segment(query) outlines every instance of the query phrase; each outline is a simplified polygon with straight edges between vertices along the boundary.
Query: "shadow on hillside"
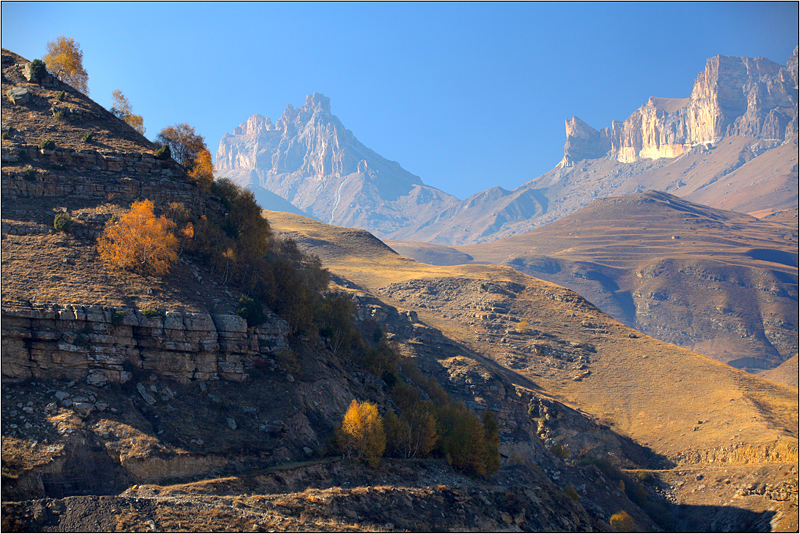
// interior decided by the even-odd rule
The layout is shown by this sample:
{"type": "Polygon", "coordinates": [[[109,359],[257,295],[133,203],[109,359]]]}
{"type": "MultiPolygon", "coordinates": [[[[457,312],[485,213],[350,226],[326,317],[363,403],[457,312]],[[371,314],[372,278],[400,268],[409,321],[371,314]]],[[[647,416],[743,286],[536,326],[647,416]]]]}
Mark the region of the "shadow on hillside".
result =
{"type": "MultiPolygon", "coordinates": [[[[616,444],[616,452],[608,453],[616,457],[614,462],[627,469],[656,469],[661,470],[675,468],[676,464],[663,455],[656,453],[651,449],[637,443],[629,437],[619,434],[590,414],[579,409],[572,408],[553,398],[558,405],[558,421],[568,421],[564,426],[587,436],[600,435],[603,439],[616,444]]],[[[502,381],[538,392],[543,392],[542,388],[531,379],[450,339],[455,351],[482,364],[497,377],[502,377],[502,381]]],[[[439,358],[445,359],[453,355],[448,353],[439,354],[417,355],[424,358],[424,365],[417,364],[426,374],[437,377],[449,376],[449,372],[439,358]]],[[[468,406],[471,404],[473,393],[445,382],[444,387],[454,398],[465,401],[468,406]]],[[[520,404],[517,408],[519,417],[527,417],[527,407],[520,404]]]]}
{"type": "Polygon", "coordinates": [[[768,510],[760,513],[745,509],[732,506],[712,505],[692,505],[680,504],[671,506],[669,513],[670,530],[680,532],[769,532],[774,531],[771,523],[776,516],[777,512],[768,510]]]}

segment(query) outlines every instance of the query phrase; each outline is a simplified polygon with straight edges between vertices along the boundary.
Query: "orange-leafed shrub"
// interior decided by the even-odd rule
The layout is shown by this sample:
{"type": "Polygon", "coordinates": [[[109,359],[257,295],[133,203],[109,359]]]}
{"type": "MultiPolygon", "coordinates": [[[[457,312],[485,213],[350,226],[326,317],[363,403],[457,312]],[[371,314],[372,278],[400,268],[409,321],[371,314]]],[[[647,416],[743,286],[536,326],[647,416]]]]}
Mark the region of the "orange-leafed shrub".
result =
{"type": "Polygon", "coordinates": [[[213,166],[210,151],[206,149],[202,149],[194,159],[193,165],[192,169],[188,172],[190,178],[197,182],[204,191],[210,190],[212,182],[214,181],[213,166]]]}
{"type": "Polygon", "coordinates": [[[610,521],[611,527],[617,532],[633,532],[635,525],[633,518],[625,511],[623,510],[611,516],[610,521]]]}
{"type": "Polygon", "coordinates": [[[178,258],[178,240],[174,234],[175,223],[163,216],[156,217],[153,210],[153,203],[147,199],[133,203],[130,211],[124,215],[116,222],[110,221],[98,241],[98,251],[104,261],[113,268],[127,270],[141,274],[161,276],[167,273],[178,258]]]}

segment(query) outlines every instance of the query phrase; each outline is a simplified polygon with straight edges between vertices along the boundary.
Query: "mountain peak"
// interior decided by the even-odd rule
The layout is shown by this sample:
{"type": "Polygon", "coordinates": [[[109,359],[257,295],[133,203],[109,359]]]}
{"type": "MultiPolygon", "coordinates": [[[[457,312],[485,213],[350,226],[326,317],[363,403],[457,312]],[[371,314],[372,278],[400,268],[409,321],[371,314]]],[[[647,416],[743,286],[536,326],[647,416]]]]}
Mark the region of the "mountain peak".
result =
{"type": "Polygon", "coordinates": [[[325,96],[320,93],[315,92],[312,94],[306,96],[306,101],[305,106],[312,109],[321,111],[325,113],[330,113],[331,110],[330,105],[330,98],[325,96]]]}
{"type": "Polygon", "coordinates": [[[382,236],[388,235],[418,220],[427,220],[458,201],[451,196],[424,185],[419,177],[405,170],[396,162],[387,160],[358,141],[330,111],[330,98],[316,92],[306,96],[305,105],[297,108],[289,104],[274,126],[262,115],[254,115],[236,129],[234,135],[224,135],[217,152],[217,173],[253,189],[263,208],[273,206],[271,194],[277,195],[315,218],[336,225],[363,228],[382,236]]]}

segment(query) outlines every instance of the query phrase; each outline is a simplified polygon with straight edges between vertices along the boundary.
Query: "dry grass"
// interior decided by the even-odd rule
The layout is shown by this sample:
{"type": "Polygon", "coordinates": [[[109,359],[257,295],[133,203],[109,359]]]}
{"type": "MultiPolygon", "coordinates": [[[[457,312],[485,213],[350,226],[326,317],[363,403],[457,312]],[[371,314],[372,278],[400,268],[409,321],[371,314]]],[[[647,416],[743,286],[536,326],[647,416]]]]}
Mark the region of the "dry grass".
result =
{"type": "MultiPolygon", "coordinates": [[[[797,459],[797,394],[795,389],[758,378],[679,347],[639,334],[577,298],[572,304],[552,298],[555,293],[569,295],[568,291],[503,267],[477,265],[438,267],[417,263],[386,250],[372,239],[290,214],[268,213],[274,231],[291,235],[305,248],[320,256],[327,268],[372,293],[391,283],[414,279],[457,277],[489,281],[510,280],[528,288],[514,299],[515,314],[525,318],[532,327],[569,342],[590,343],[597,349],[590,367],[592,374],[582,381],[572,381],[565,375],[555,377],[527,376],[547,393],[597,419],[605,418],[615,430],[671,458],[689,450],[705,450],[739,444],[753,448],[778,447],[787,455],[785,462],[797,459]]],[[[416,310],[422,320],[481,354],[499,362],[514,348],[477,341],[474,332],[482,329],[481,323],[471,324],[464,319],[445,318],[441,309],[429,305],[423,308],[407,302],[389,302],[397,307],[416,310]]],[[[533,358],[529,353],[519,353],[519,358],[533,358]]]]}

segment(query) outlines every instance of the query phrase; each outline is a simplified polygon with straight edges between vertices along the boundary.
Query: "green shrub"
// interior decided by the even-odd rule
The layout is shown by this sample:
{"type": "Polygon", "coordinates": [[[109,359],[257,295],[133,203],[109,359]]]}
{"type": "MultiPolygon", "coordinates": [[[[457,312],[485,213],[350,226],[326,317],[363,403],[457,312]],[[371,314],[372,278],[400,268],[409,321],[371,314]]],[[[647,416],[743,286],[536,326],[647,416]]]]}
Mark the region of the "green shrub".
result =
{"type": "Polygon", "coordinates": [[[64,232],[69,232],[71,225],[71,216],[67,213],[57,213],[54,219],[54,228],[59,231],[64,232]]]}
{"type": "Polygon", "coordinates": [[[573,500],[573,501],[578,502],[580,498],[579,495],[575,489],[575,488],[570,485],[566,485],[563,490],[565,494],[573,500]]]}
{"type": "Polygon", "coordinates": [[[126,314],[125,311],[119,310],[112,310],[111,316],[111,320],[112,324],[122,324],[124,318],[126,314]]]}
{"type": "Polygon", "coordinates": [[[9,132],[2,132],[2,138],[3,140],[8,139],[9,136],[9,132]]]}
{"type": "Polygon", "coordinates": [[[566,460],[569,456],[570,453],[568,445],[564,444],[555,444],[550,448],[550,452],[562,460],[566,460]]]}
{"type": "Polygon", "coordinates": [[[64,92],[63,90],[59,92],[56,97],[56,100],[61,101],[63,101],[66,95],[65,90],[64,92]]]}
{"type": "Polygon", "coordinates": [[[66,114],[65,114],[63,110],[58,110],[53,113],[53,116],[58,120],[68,120],[68,118],[66,114]]]}
{"type": "Polygon", "coordinates": [[[157,309],[151,308],[146,308],[142,310],[141,311],[142,315],[149,318],[156,317],[162,315],[157,309]]]}
{"type": "Polygon", "coordinates": [[[33,181],[36,177],[37,172],[36,171],[32,166],[28,166],[23,172],[23,175],[25,179],[29,181],[33,181]]]}
{"type": "Polygon", "coordinates": [[[243,295],[239,300],[236,312],[238,315],[246,320],[248,327],[256,326],[264,322],[267,318],[266,314],[264,314],[261,303],[257,300],[243,295]]]}
{"type": "Polygon", "coordinates": [[[62,171],[66,169],[66,167],[64,164],[58,163],[51,163],[49,166],[50,168],[54,170],[58,170],[62,171]]]}
{"type": "Polygon", "coordinates": [[[42,149],[51,150],[55,149],[55,142],[51,140],[47,139],[42,141],[39,146],[42,149]]]}
{"type": "Polygon", "coordinates": [[[85,143],[91,143],[93,140],[93,132],[87,132],[87,133],[83,135],[82,140],[85,143]]]}
{"type": "Polygon", "coordinates": [[[157,159],[162,160],[167,160],[171,158],[171,153],[170,149],[168,145],[163,145],[155,151],[154,155],[157,159]]]}
{"type": "Polygon", "coordinates": [[[45,62],[40,59],[34,59],[30,64],[31,80],[41,81],[47,74],[47,70],[45,62]]]}

